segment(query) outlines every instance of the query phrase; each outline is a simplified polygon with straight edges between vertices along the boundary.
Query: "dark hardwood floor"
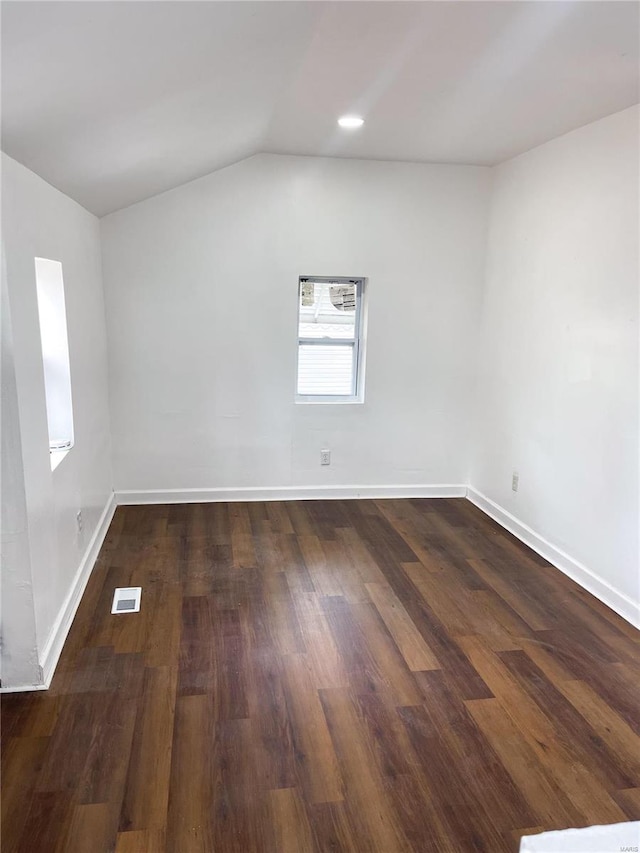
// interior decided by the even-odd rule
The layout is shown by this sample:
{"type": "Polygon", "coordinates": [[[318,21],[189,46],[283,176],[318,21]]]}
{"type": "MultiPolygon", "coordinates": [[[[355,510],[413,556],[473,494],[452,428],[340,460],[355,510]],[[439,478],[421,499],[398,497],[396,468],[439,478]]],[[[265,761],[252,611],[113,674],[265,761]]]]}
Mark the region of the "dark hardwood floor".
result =
{"type": "Polygon", "coordinates": [[[464,500],[392,500],[149,506],[118,509],[48,692],[4,696],[2,714],[2,853],[197,853],[305,853],[309,851],[516,852],[522,833],[640,818],[639,633],[464,500]],[[115,586],[143,586],[140,614],[109,615],[115,586]]]}

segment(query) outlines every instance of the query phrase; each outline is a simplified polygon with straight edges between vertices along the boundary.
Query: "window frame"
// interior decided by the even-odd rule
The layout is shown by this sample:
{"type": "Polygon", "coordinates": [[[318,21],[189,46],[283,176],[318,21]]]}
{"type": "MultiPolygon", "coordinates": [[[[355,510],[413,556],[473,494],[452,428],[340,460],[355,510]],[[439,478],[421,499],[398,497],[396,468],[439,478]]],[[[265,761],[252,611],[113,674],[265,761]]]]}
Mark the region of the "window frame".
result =
{"type": "Polygon", "coordinates": [[[317,276],[306,275],[298,277],[297,332],[295,388],[295,403],[305,403],[358,404],[364,402],[364,302],[367,278],[359,276],[317,276]],[[355,284],[356,288],[356,307],[354,321],[354,337],[340,339],[299,337],[302,284],[308,282],[339,285],[355,284]],[[352,390],[350,394],[298,394],[298,382],[300,346],[353,346],[352,390]]]}
{"type": "Polygon", "coordinates": [[[38,325],[46,407],[50,466],[53,472],[75,446],[75,423],[69,340],[69,328],[66,304],[66,292],[62,262],[54,258],[34,257],[35,287],[38,315],[38,325]],[[64,430],[52,431],[54,426],[58,427],[61,418],[65,421],[64,430]]]}

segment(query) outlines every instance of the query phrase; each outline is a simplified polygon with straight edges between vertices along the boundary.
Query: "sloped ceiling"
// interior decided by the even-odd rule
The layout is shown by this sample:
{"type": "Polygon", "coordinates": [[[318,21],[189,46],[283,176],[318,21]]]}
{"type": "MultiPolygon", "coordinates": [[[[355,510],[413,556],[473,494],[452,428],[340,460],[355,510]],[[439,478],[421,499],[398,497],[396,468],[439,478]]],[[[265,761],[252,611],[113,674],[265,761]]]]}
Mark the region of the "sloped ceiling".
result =
{"type": "Polygon", "coordinates": [[[631,2],[232,2],[44,2],[2,2],[2,148],[7,153],[98,215],[124,207],[261,151],[313,155],[493,165],[567,131],[639,102],[639,5],[631,2]],[[360,131],[339,130],[335,120],[344,113],[360,113],[367,121],[360,131]]]}

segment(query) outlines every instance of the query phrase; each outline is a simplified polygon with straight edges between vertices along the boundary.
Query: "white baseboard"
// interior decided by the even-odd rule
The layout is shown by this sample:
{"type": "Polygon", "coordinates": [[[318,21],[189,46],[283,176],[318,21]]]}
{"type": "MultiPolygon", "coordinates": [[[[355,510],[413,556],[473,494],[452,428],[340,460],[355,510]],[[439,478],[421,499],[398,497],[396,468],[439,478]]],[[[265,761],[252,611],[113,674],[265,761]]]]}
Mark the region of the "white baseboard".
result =
{"type": "Polygon", "coordinates": [[[0,687],[0,694],[5,694],[36,691],[43,691],[48,689],[48,685],[44,684],[26,684],[24,685],[16,685],[9,687],[0,687]]]}
{"type": "Polygon", "coordinates": [[[467,499],[537,553],[637,628],[640,628],[640,605],[624,594],[614,588],[584,565],[554,545],[486,496],[471,487],[467,488],[467,499]]]}
{"type": "Polygon", "coordinates": [[[43,686],[32,686],[24,689],[49,689],[60,655],[78,607],[117,506],[114,494],[112,493],[101,515],[95,530],[81,561],[68,594],[61,608],[42,653],[41,664],[43,675],[43,686]]]}
{"type": "Polygon", "coordinates": [[[115,494],[117,505],[161,504],[206,502],[322,500],[326,499],[393,498],[435,498],[466,497],[467,486],[456,484],[423,485],[307,486],[222,488],[170,490],[117,491],[115,494]]]}

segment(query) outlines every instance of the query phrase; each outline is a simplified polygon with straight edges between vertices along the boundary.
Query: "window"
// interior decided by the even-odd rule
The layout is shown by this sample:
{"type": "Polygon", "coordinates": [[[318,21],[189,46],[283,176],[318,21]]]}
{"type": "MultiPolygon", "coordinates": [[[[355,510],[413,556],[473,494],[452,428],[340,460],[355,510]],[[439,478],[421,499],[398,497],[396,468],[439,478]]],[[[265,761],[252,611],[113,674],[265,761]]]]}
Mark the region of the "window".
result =
{"type": "Polygon", "coordinates": [[[44,375],[51,466],[53,470],[73,445],[74,437],[69,355],[62,266],[60,262],[36,257],[35,262],[37,297],[44,375]]]}
{"type": "Polygon", "coordinates": [[[363,312],[364,278],[340,278],[301,277],[299,281],[298,310],[298,350],[297,397],[299,401],[318,402],[361,401],[363,397],[363,312]]]}

